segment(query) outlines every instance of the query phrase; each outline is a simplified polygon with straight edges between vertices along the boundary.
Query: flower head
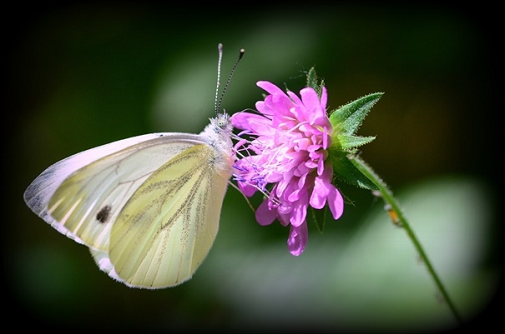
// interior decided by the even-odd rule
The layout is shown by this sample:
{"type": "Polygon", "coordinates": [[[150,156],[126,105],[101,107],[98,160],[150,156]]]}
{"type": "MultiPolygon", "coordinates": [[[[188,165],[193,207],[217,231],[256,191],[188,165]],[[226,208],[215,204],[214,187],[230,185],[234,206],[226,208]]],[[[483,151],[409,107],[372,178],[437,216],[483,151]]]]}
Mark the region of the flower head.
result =
{"type": "Polygon", "coordinates": [[[337,188],[332,184],[333,174],[333,166],[328,157],[328,150],[332,144],[333,128],[326,114],[327,92],[323,85],[320,97],[313,88],[307,87],[300,90],[300,97],[290,91],[286,93],[270,82],[261,81],[256,84],[268,93],[264,100],[255,103],[259,114],[244,112],[234,114],[231,119],[233,126],[244,131],[239,134],[242,138],[235,146],[238,158],[235,167],[237,171],[235,177],[242,192],[247,196],[251,196],[258,190],[265,194],[266,198],[256,211],[256,218],[259,224],[267,225],[278,219],[281,224],[290,227],[288,242],[288,250],[296,257],[302,253],[307,243],[308,233],[306,220],[308,207],[321,209],[327,204],[335,220],[343,214],[343,199],[337,188]]]}

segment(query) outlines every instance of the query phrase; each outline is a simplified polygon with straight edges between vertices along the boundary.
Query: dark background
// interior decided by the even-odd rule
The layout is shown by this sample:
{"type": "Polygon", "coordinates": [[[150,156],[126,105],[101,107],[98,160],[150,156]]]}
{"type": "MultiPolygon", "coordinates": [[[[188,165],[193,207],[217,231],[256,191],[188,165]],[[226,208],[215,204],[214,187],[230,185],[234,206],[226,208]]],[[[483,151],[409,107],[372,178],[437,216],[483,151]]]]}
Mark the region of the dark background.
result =
{"type": "Polygon", "coordinates": [[[338,222],[327,222],[323,235],[309,225],[309,243],[302,257],[292,258],[285,246],[288,230],[277,224],[260,228],[241,195],[231,187],[225,200],[220,232],[210,256],[190,281],[176,288],[155,291],[133,290],[111,280],[97,269],[85,248],[58,234],[29,210],[21,198],[27,185],[50,164],[81,150],[131,136],[158,131],[199,133],[213,115],[218,43],[224,43],[222,78],[226,78],[241,48],[247,49],[224,99],[223,107],[230,113],[252,107],[263,96],[255,81],[267,80],[297,92],[305,82],[304,73],[313,65],[328,87],[330,110],[371,92],[386,92],[359,129],[359,134],[378,138],[362,149],[362,157],[379,173],[403,202],[403,206],[425,246],[446,247],[428,254],[437,265],[437,257],[448,259],[437,268],[468,323],[496,320],[490,311],[499,301],[502,232],[498,211],[501,164],[497,134],[503,108],[497,80],[503,66],[498,64],[496,31],[489,12],[451,6],[283,5],[245,3],[232,6],[209,5],[209,10],[156,3],[116,2],[107,3],[77,2],[71,5],[29,5],[4,12],[12,21],[4,27],[6,72],[4,126],[6,204],[2,246],[9,311],[18,315],[17,326],[36,324],[43,327],[121,330],[133,329],[175,331],[182,329],[328,329],[353,332],[447,330],[455,328],[450,313],[435,297],[435,288],[402,230],[391,226],[380,202],[366,191],[337,185],[351,202],[338,222]],[[379,238],[378,226],[406,243],[390,253],[394,241],[379,238]],[[419,271],[419,275],[409,276],[409,270],[419,271]],[[405,263],[395,259],[407,254],[405,263]]]}

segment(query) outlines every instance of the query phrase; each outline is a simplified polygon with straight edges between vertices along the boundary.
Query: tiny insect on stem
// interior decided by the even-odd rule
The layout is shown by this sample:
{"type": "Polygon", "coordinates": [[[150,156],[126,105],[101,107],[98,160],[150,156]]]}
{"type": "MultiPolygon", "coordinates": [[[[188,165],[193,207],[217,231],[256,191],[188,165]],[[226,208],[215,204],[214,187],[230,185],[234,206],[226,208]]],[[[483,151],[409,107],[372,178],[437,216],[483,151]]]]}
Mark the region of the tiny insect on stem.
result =
{"type": "Polygon", "coordinates": [[[387,211],[388,215],[389,215],[391,220],[396,226],[401,227],[402,225],[397,212],[393,209],[391,205],[387,204],[384,206],[384,210],[387,211]]]}

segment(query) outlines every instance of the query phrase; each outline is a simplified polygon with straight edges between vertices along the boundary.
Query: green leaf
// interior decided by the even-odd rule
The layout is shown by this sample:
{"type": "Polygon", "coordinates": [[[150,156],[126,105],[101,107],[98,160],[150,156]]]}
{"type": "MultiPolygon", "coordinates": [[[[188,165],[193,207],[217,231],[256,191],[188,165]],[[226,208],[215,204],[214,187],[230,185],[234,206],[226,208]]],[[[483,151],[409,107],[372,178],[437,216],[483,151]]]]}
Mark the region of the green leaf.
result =
{"type": "Polygon", "coordinates": [[[367,95],[345,105],[332,112],[329,118],[334,130],[334,135],[353,135],[357,130],[372,107],[379,99],[384,94],[380,92],[367,95]]]}

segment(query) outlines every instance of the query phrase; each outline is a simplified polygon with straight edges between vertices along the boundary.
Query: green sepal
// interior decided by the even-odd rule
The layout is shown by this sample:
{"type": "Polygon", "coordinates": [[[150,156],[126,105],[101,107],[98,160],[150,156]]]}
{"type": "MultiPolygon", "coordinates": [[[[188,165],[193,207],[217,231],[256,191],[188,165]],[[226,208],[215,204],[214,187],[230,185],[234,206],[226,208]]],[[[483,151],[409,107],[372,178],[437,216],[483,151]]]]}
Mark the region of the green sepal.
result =
{"type": "Polygon", "coordinates": [[[376,137],[375,136],[363,137],[359,136],[339,135],[337,133],[337,138],[340,145],[341,149],[345,151],[349,151],[354,148],[356,148],[369,143],[373,141],[376,137]]]}
{"type": "Polygon", "coordinates": [[[384,94],[381,92],[367,95],[345,105],[332,112],[329,117],[330,122],[333,127],[334,134],[351,136],[355,134],[367,114],[368,114],[372,107],[379,99],[384,94]]]}
{"type": "Polygon", "coordinates": [[[322,91],[322,89],[323,85],[324,87],[324,80],[319,81],[314,67],[313,67],[308,71],[307,76],[307,81],[306,86],[314,89],[317,93],[320,99],[322,91]]]}
{"type": "MultiPolygon", "coordinates": [[[[341,107],[330,113],[329,119],[333,128],[332,141],[332,145],[328,149],[328,157],[332,164],[335,178],[339,180],[361,188],[373,190],[378,190],[377,186],[356,167],[349,156],[356,153],[356,148],[369,143],[376,138],[373,136],[363,137],[354,135],[373,106],[380,98],[383,94],[382,91],[364,96],[341,107]]],[[[315,89],[320,98],[324,82],[322,79],[320,82],[313,67],[307,73],[307,86],[315,89]]],[[[324,210],[311,210],[313,219],[321,232],[324,225],[324,210]]]]}
{"type": "Polygon", "coordinates": [[[329,148],[329,158],[332,164],[334,173],[334,177],[340,180],[355,186],[366,189],[373,190],[378,190],[377,186],[357,168],[354,164],[351,159],[347,158],[349,154],[355,154],[354,150],[350,153],[337,148],[333,146],[329,148]]]}
{"type": "Polygon", "coordinates": [[[377,190],[377,186],[357,168],[349,157],[352,154],[356,154],[356,148],[371,142],[376,138],[374,136],[364,137],[354,135],[371,109],[374,104],[379,100],[383,93],[373,93],[360,98],[339,108],[332,113],[329,118],[333,128],[332,141],[332,146],[328,149],[329,153],[329,158],[333,166],[335,178],[359,187],[372,190],[377,190]]]}

